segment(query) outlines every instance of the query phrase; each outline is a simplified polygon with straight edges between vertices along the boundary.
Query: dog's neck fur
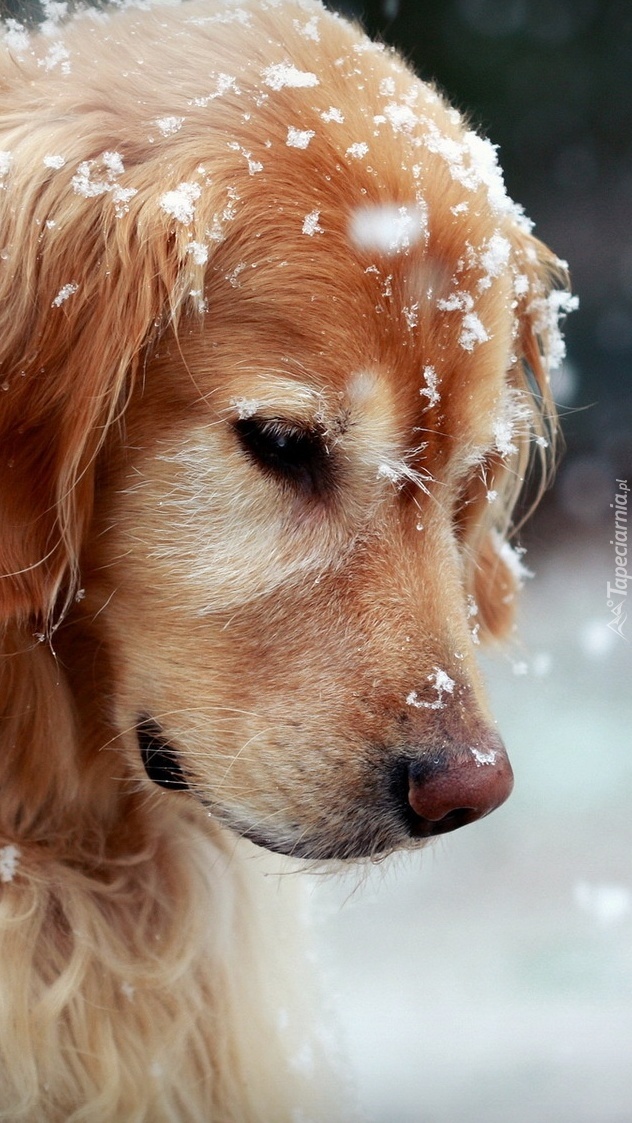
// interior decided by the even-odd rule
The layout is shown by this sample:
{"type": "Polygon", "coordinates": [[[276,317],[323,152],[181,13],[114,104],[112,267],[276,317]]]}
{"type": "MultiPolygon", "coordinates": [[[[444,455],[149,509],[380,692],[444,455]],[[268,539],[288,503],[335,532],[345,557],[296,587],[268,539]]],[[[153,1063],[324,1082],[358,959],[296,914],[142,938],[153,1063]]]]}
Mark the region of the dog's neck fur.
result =
{"type": "Polygon", "coordinates": [[[101,697],[108,695],[104,652],[73,646],[73,627],[58,635],[54,650],[30,634],[7,633],[0,665],[0,734],[1,846],[17,846],[19,863],[0,907],[0,955],[14,975],[13,995],[22,995],[19,1009],[4,1002],[0,1010],[0,1106],[12,1108],[11,1118],[43,1123],[64,1123],[75,1118],[81,1088],[92,1082],[96,1091],[89,1123],[135,1118],[156,1123],[234,1119],[227,1104],[242,1104],[239,1123],[283,1123],[293,1118],[292,1105],[313,1104],[315,1119],[350,1119],[347,1109],[328,1101],[334,1083],[320,1071],[324,1063],[302,1008],[308,1008],[303,975],[300,998],[281,987],[282,966],[295,958],[292,933],[297,877],[264,878],[256,851],[209,821],[184,792],[169,794],[134,782],[91,693],[90,682],[98,679],[101,697]],[[26,1040],[34,1042],[32,1055],[23,1054],[26,1040]],[[287,1056],[297,1056],[297,1064],[288,1070],[287,1056]]]}

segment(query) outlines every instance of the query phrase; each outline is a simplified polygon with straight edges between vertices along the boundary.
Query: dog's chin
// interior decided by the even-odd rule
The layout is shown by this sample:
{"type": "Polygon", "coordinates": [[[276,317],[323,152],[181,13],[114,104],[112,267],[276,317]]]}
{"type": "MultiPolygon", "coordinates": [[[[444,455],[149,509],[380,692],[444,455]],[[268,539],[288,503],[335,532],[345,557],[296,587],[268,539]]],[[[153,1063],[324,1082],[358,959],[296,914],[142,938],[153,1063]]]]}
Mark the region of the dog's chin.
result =
{"type": "MultiPolygon", "coordinates": [[[[359,862],[363,860],[381,860],[396,851],[411,847],[411,841],[403,838],[394,829],[392,837],[376,837],[368,833],[364,836],[329,838],[320,838],[297,832],[288,832],[284,836],[274,837],[256,828],[231,822],[222,817],[223,825],[260,848],[294,859],[316,863],[332,863],[359,862]]],[[[413,845],[422,845],[419,840],[413,845]]]]}

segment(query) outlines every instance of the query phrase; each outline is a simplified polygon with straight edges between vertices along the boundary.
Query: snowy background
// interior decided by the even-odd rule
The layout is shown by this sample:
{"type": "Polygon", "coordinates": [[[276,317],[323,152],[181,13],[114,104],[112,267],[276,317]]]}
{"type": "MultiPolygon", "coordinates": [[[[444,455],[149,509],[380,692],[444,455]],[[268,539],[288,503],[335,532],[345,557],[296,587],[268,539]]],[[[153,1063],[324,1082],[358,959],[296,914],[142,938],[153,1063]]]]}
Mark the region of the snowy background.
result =
{"type": "Polygon", "coordinates": [[[421,855],[377,866],[360,885],[357,874],[315,883],[313,902],[321,917],[320,948],[367,1117],[374,1123],[626,1123],[632,1121],[632,648],[632,618],[628,642],[609,630],[605,591],[612,564],[608,519],[589,533],[565,519],[555,504],[536,525],[528,558],[537,575],[524,591],[520,644],[486,659],[487,676],[499,726],[509,748],[516,777],[516,788],[509,802],[489,818],[441,839],[421,855]]]}

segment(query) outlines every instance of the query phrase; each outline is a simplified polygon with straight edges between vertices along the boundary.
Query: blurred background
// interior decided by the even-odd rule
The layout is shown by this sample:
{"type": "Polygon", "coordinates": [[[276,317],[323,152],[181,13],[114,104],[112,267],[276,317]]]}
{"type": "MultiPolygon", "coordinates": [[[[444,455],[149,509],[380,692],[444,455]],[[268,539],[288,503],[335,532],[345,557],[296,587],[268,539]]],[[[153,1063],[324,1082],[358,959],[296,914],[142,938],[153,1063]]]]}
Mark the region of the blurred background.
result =
{"type": "Polygon", "coordinates": [[[418,857],[386,862],[361,879],[357,873],[314,885],[321,951],[368,1120],[380,1123],[632,1123],[632,618],[623,595],[607,595],[614,578],[614,494],[628,496],[617,480],[632,486],[632,2],[626,0],[359,0],[331,5],[362,20],[370,33],[401,49],[423,78],[432,79],[498,148],[509,192],[535,223],[535,233],[568,262],[581,308],[566,321],[567,360],[554,383],[567,447],[555,485],[522,538],[534,576],[524,591],[518,638],[509,651],[490,653],[485,664],[493,707],[513,762],[517,785],[510,801],[488,819],[440,840],[418,857]]]}
{"type": "MultiPolygon", "coordinates": [[[[446,837],[415,858],[390,860],[367,871],[309,882],[328,989],[365,1112],[371,1123],[632,1123],[632,616],[625,597],[607,593],[614,578],[614,503],[632,483],[632,6],[631,0],[401,0],[333,0],[375,35],[400,48],[424,78],[434,80],[498,148],[510,195],[525,206],[539,237],[569,262],[581,309],[567,323],[568,358],[554,383],[568,449],[555,484],[523,538],[535,577],[525,587],[519,636],[508,651],[492,652],[485,660],[492,702],[514,766],[517,789],[508,803],[488,819],[446,837]]],[[[21,18],[37,11],[36,0],[0,0],[3,13],[21,18]]]]}

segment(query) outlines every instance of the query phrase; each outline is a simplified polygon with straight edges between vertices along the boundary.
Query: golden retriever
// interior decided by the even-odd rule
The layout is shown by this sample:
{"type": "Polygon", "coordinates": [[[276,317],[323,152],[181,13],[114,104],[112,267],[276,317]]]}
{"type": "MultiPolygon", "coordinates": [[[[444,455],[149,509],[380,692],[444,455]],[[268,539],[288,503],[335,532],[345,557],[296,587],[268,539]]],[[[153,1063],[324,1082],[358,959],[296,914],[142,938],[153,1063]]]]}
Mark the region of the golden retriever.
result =
{"type": "Polygon", "coordinates": [[[321,1043],[301,1005],[303,982],[280,981],[288,960],[286,886],[261,875],[259,847],[303,859],[363,859],[414,846],[489,813],[510,794],[512,771],[488,710],[475,657],[478,640],[508,629],[520,565],[506,540],[532,448],[545,460],[555,424],[546,368],[559,357],[562,265],[534,239],[526,218],[505,192],[494,149],[397,57],[312,0],[194,0],[181,6],[79,13],[65,24],[50,2],[41,32],[8,20],[2,64],[0,162],[0,609],[2,614],[0,786],[0,1118],[48,1123],[278,1123],[351,1118],[321,1065],[321,1043]]]}

